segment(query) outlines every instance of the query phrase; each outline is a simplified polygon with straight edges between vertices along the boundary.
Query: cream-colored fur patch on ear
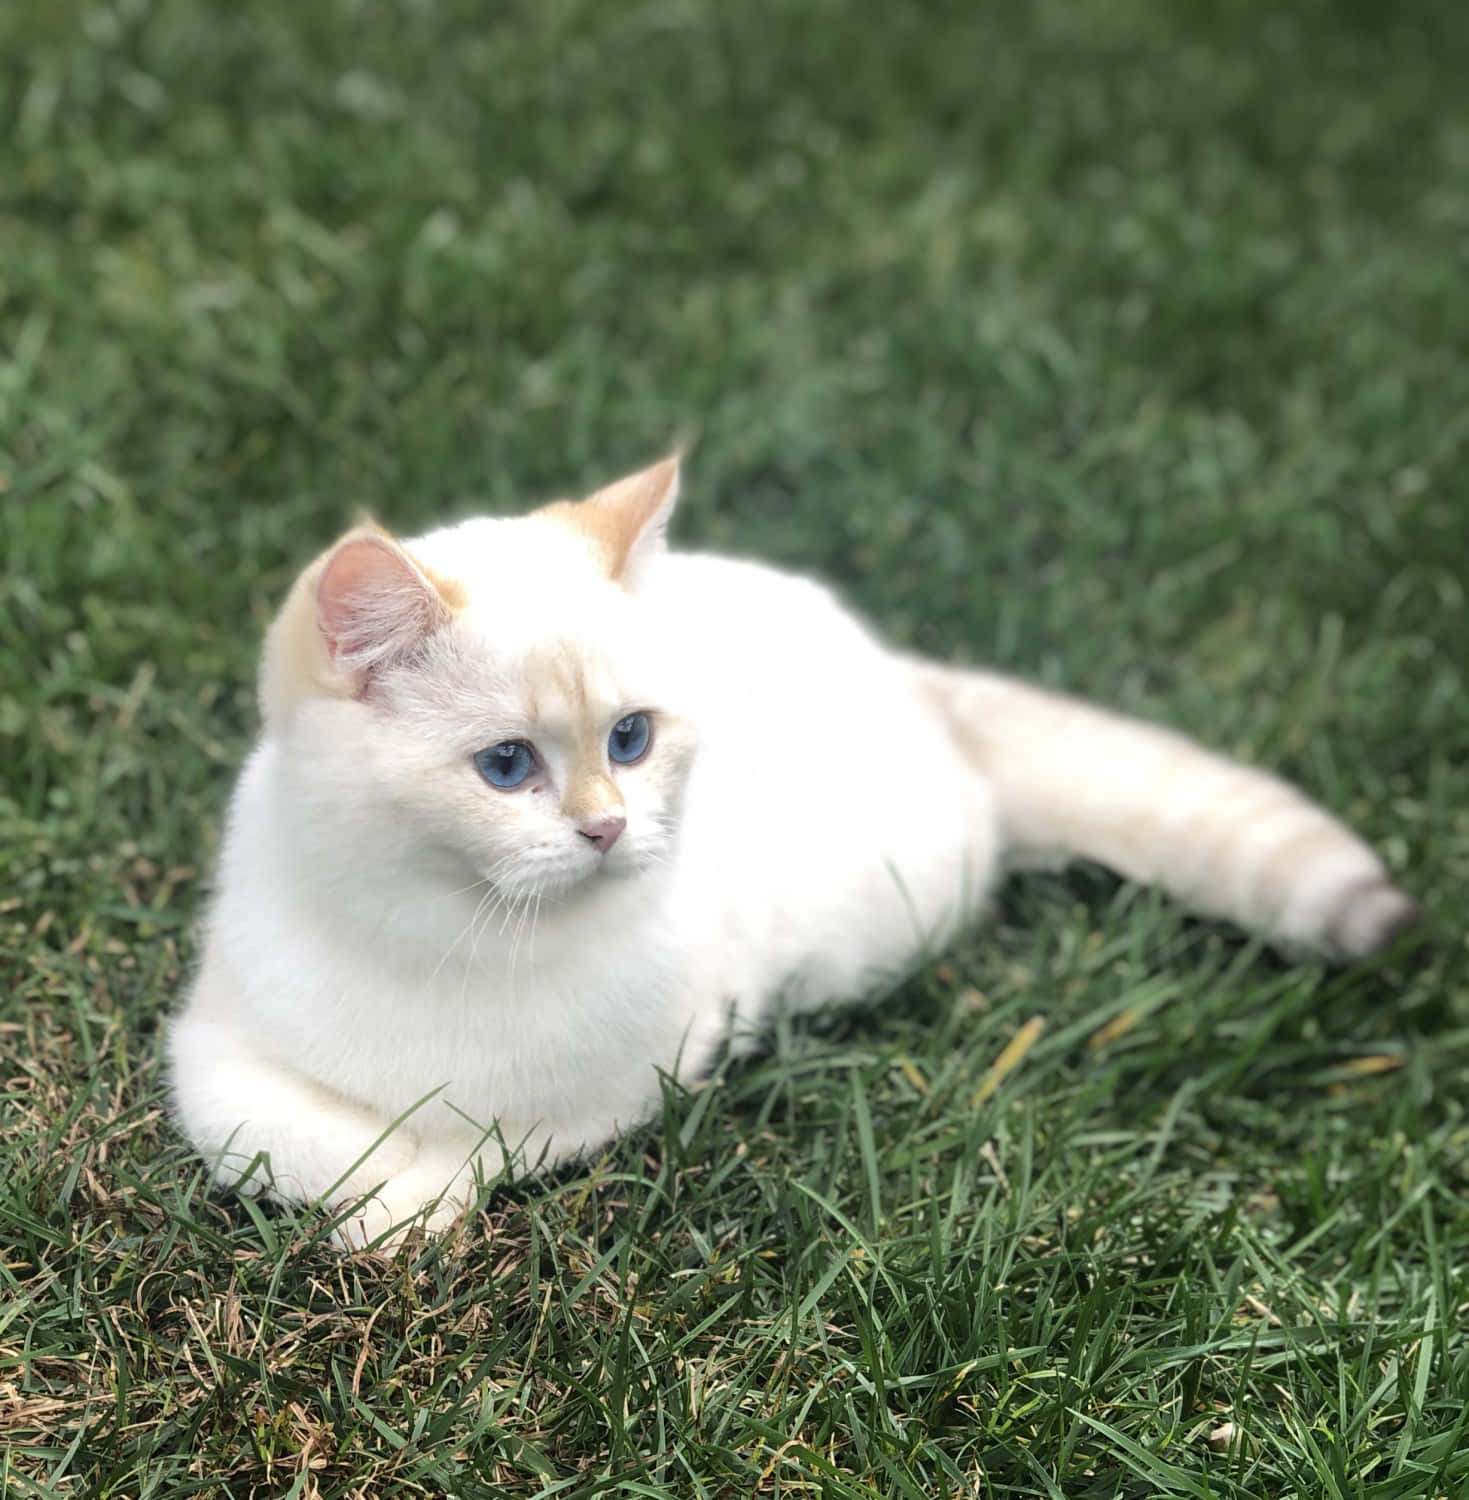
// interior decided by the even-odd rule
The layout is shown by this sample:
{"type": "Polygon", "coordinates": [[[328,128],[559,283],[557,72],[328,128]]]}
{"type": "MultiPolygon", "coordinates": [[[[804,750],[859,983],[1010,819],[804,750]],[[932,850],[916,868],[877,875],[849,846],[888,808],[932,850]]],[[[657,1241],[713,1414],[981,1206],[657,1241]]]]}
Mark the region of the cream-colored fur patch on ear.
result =
{"type": "Polygon", "coordinates": [[[618,480],[579,502],[558,501],[534,513],[576,532],[592,546],[609,578],[633,584],[640,565],[666,545],[666,530],[678,495],[681,455],[677,452],[649,467],[618,480]]]}
{"type": "Polygon", "coordinates": [[[260,683],[261,710],[268,726],[282,724],[302,701],[314,697],[351,697],[360,694],[370,670],[409,653],[431,632],[442,627],[467,600],[462,583],[425,569],[375,522],[356,526],[302,571],[267,634],[260,683]]]}

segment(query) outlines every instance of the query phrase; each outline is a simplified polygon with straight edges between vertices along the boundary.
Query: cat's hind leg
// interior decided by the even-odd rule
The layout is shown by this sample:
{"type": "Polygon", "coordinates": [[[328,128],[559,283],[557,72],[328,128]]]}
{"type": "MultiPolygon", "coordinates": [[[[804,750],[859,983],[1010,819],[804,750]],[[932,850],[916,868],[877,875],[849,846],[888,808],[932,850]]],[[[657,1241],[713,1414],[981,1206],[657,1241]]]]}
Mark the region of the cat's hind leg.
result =
{"type": "Polygon", "coordinates": [[[1394,885],[1379,857],[1345,825],[1283,780],[1206,750],[1185,736],[999,675],[926,665],[918,666],[923,690],[942,715],[964,754],[991,785],[1011,863],[1044,862],[1075,856],[1093,859],[1136,881],[1157,884],[1195,909],[1267,934],[1285,952],[1318,951],[1334,961],[1353,961],[1380,950],[1419,918],[1417,905],[1394,885]]]}

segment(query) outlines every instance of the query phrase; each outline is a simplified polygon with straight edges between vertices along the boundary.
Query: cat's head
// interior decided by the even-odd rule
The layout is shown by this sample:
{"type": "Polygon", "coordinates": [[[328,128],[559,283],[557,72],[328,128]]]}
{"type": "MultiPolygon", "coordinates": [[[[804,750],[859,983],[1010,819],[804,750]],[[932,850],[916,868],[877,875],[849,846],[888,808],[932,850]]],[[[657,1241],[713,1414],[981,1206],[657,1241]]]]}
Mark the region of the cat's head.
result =
{"type": "Polygon", "coordinates": [[[320,861],[322,881],[346,884],[374,857],[391,869],[417,868],[447,879],[486,880],[509,897],[554,896],[654,866],[669,853],[694,747],[693,727],[680,715],[659,625],[642,604],[638,589],[658,563],[677,490],[678,460],[669,459],[575,502],[558,502],[519,519],[477,519],[402,544],[374,526],[351,531],[303,572],[267,638],[261,683],[262,707],[308,858],[320,861]]]}

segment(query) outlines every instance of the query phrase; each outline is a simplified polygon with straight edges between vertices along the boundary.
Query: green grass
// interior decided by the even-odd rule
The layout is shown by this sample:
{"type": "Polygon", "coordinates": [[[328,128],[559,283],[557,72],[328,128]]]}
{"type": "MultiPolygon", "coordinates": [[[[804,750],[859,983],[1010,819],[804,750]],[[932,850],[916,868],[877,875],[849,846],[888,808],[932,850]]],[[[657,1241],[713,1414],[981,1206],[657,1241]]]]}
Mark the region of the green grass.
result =
{"type": "Polygon", "coordinates": [[[1469,1492],[1469,984],[1465,937],[1469,859],[1469,25],[1461,4],[849,3],[821,0],[253,5],[58,1],[0,9],[0,1018],[6,1096],[0,1166],[0,1492],[22,1496],[892,1496],[1392,1500],[1469,1492]],[[728,1070],[588,1169],[492,1196],[462,1232],[395,1266],[332,1253],[319,1220],[213,1200],[161,1111],[159,1029],[187,971],[230,782],[252,735],[258,637],[296,567],[364,505],[402,529],[580,490],[696,433],[681,537],[824,572],[895,638],[953,659],[986,660],[1153,715],[1290,774],[1361,826],[1430,911],[1432,943],[1351,974],[1292,968],[1093,870],[1008,885],[993,922],[881,1009],[780,1027],[763,1059],[728,1070]],[[986,1071],[1034,1015],[1047,1029],[997,1089],[986,1071]]]}

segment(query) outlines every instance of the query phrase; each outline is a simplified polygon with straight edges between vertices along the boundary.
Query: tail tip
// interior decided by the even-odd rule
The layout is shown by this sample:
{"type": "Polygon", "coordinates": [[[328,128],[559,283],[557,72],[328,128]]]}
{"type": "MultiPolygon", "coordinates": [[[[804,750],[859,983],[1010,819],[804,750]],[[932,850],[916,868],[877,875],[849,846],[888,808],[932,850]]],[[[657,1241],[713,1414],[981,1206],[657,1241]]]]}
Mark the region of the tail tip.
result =
{"type": "Polygon", "coordinates": [[[1352,962],[1367,958],[1392,946],[1400,937],[1422,925],[1422,912],[1417,902],[1384,876],[1373,876],[1350,887],[1344,893],[1327,933],[1329,951],[1343,962],[1352,962]]]}

